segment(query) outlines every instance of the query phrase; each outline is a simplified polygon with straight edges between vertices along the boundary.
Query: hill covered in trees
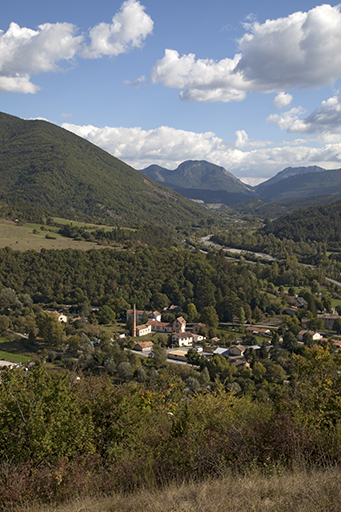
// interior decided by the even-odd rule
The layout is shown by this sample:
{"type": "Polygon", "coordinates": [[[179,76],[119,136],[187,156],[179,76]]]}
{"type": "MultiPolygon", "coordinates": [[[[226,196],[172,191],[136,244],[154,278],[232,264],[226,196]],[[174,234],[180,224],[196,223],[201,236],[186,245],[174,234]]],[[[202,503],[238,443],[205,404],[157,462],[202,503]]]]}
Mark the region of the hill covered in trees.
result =
{"type": "Polygon", "coordinates": [[[301,168],[290,168],[279,173],[274,177],[256,187],[255,192],[261,199],[267,202],[278,201],[287,201],[314,196],[333,194],[341,194],[341,169],[327,170],[317,167],[303,167],[301,168]]]}
{"type": "Polygon", "coordinates": [[[315,206],[308,208],[304,208],[282,217],[268,224],[262,231],[266,234],[272,233],[278,238],[282,239],[284,238],[293,240],[297,242],[302,241],[313,241],[327,243],[334,243],[337,247],[341,240],[341,201],[338,201],[328,205],[315,206]]]}
{"type": "Polygon", "coordinates": [[[209,212],[185,199],[179,195],[159,185],[113,156],[78,136],[43,120],[25,120],[0,112],[0,181],[1,187],[0,200],[11,205],[20,205],[24,208],[34,208],[46,211],[49,215],[56,214],[67,218],[98,219],[118,224],[128,224],[134,222],[160,224],[182,224],[195,222],[199,219],[212,216],[209,212]]]}

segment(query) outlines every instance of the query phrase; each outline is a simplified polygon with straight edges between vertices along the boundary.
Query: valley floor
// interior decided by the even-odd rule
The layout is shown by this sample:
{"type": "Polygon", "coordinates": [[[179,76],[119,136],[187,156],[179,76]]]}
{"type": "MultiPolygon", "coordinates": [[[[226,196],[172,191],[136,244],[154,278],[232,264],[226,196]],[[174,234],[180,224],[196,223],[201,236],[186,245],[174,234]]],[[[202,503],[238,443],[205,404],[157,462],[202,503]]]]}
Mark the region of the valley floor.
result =
{"type": "Polygon", "coordinates": [[[19,508],[24,512],[166,512],[306,512],[336,512],[341,511],[341,469],[335,468],[315,470],[309,472],[299,469],[277,475],[266,475],[256,472],[247,476],[225,476],[219,479],[196,483],[169,486],[163,490],[143,490],[128,495],[116,494],[109,497],[77,499],[73,502],[55,507],[51,506],[35,506],[19,508]]]}

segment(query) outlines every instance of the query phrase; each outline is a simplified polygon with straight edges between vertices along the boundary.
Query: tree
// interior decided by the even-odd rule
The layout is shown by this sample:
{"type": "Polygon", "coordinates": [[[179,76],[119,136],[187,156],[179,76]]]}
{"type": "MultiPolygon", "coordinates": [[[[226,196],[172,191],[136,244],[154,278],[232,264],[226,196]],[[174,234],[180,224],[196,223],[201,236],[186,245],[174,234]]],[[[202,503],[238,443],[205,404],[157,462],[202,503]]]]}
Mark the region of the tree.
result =
{"type": "Polygon", "coordinates": [[[57,347],[61,346],[63,336],[64,332],[61,322],[59,322],[57,316],[53,314],[46,312],[41,311],[37,316],[37,320],[36,321],[38,329],[39,336],[44,339],[47,344],[57,347]]]}
{"type": "Polygon", "coordinates": [[[244,352],[244,356],[247,362],[248,362],[252,367],[256,359],[256,354],[255,350],[251,347],[247,347],[244,352]]]}
{"type": "Polygon", "coordinates": [[[187,306],[188,321],[191,322],[196,321],[197,317],[198,319],[198,314],[196,306],[192,303],[189,303],[187,306]]]}
{"type": "Polygon", "coordinates": [[[136,377],[137,381],[141,383],[145,382],[147,378],[147,374],[144,368],[143,367],[139,367],[136,371],[136,377]]]}
{"type": "Polygon", "coordinates": [[[335,330],[339,335],[341,332],[341,318],[338,318],[334,321],[333,326],[333,330],[335,330]]]}
{"type": "Polygon", "coordinates": [[[197,378],[189,376],[186,380],[186,384],[190,391],[193,392],[198,392],[200,389],[200,384],[197,378]]]}
{"type": "Polygon", "coordinates": [[[214,307],[212,306],[205,306],[201,312],[201,321],[210,327],[217,328],[219,323],[219,318],[217,313],[214,307]]]}
{"type": "Polygon", "coordinates": [[[263,320],[263,316],[262,312],[258,306],[256,306],[253,311],[253,317],[257,323],[261,322],[263,320]]]}
{"type": "Polygon", "coordinates": [[[276,383],[282,383],[285,378],[285,372],[283,368],[278,364],[271,364],[267,369],[267,378],[269,382],[276,383]]]}
{"type": "Polygon", "coordinates": [[[0,333],[2,333],[6,331],[9,327],[10,323],[8,317],[4,315],[0,315],[0,333]]]}
{"type": "Polygon", "coordinates": [[[206,366],[205,366],[202,371],[201,371],[199,380],[202,385],[208,385],[210,381],[210,377],[209,372],[206,366]]]}
{"type": "Polygon", "coordinates": [[[119,364],[117,368],[120,379],[121,379],[125,381],[131,380],[133,376],[133,372],[131,364],[128,362],[123,362],[119,364]]]}
{"type": "Polygon", "coordinates": [[[245,312],[243,307],[241,306],[239,310],[238,316],[239,322],[242,325],[244,325],[245,321],[245,312]]]}
{"type": "Polygon", "coordinates": [[[109,306],[105,305],[100,309],[98,319],[100,324],[107,324],[115,321],[116,317],[116,314],[109,306]]]}
{"type": "Polygon", "coordinates": [[[69,354],[73,356],[77,356],[80,348],[80,336],[77,334],[75,334],[67,339],[68,345],[68,350],[69,354]]]}
{"type": "Polygon", "coordinates": [[[273,334],[271,342],[272,345],[275,346],[279,344],[279,335],[277,331],[276,330],[273,334]]]}
{"type": "Polygon", "coordinates": [[[314,345],[314,341],[312,336],[309,332],[305,332],[303,336],[303,340],[302,340],[305,346],[310,347],[312,347],[314,345]]]}
{"type": "Polygon", "coordinates": [[[261,346],[260,357],[262,359],[268,359],[268,354],[265,341],[264,340],[261,346]]]}
{"type": "Polygon", "coordinates": [[[233,365],[230,364],[229,359],[219,354],[211,358],[208,363],[207,366],[210,376],[211,380],[214,381],[218,376],[222,381],[228,379],[230,382],[237,371],[237,368],[233,365]]]}
{"type": "Polygon", "coordinates": [[[288,351],[293,352],[298,348],[298,343],[296,338],[294,334],[290,331],[286,331],[283,337],[283,345],[288,351]]]}
{"type": "Polygon", "coordinates": [[[266,369],[262,363],[256,361],[253,366],[252,369],[253,375],[255,379],[255,380],[262,381],[266,374],[266,369]]]}
{"type": "Polygon", "coordinates": [[[157,369],[165,366],[167,361],[167,351],[164,349],[159,345],[154,345],[151,355],[153,357],[155,366],[157,369]]]}

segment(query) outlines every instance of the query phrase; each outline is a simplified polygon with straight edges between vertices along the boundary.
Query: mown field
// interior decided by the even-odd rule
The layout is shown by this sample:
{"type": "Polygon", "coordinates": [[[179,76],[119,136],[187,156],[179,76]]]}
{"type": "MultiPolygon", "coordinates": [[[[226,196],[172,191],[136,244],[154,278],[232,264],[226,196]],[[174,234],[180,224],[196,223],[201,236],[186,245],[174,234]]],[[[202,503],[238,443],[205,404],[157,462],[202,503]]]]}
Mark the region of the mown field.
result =
{"type": "Polygon", "coordinates": [[[103,248],[103,246],[96,244],[98,243],[74,240],[62,236],[57,233],[49,233],[49,235],[54,237],[54,239],[46,238],[47,231],[40,230],[40,225],[31,223],[23,225],[18,225],[14,222],[0,219],[0,248],[9,247],[15,250],[25,251],[26,250],[34,250],[39,252],[42,248],[47,249],[67,249],[69,248],[82,250],[97,249],[103,248]],[[37,233],[33,233],[33,229],[37,231],[37,233]]]}

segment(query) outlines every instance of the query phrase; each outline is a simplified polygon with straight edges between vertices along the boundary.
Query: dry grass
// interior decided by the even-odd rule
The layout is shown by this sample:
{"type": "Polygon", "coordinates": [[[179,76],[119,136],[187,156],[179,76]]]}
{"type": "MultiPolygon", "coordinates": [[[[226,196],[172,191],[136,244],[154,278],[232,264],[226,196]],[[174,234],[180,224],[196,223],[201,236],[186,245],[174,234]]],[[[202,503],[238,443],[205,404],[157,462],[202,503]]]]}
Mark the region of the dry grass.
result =
{"type": "Polygon", "coordinates": [[[280,475],[267,476],[257,473],[247,476],[229,476],[216,480],[208,480],[202,483],[194,483],[170,486],[163,490],[142,490],[129,495],[115,494],[109,497],[80,499],[60,506],[49,506],[20,508],[24,512],[178,512],[334,512],[341,511],[341,471],[338,467],[325,470],[316,470],[309,472],[302,470],[298,470],[280,475]]]}
{"type": "Polygon", "coordinates": [[[82,250],[97,249],[103,249],[105,246],[98,245],[97,243],[82,241],[76,241],[72,239],[64,237],[56,233],[48,233],[52,236],[57,237],[54,239],[45,239],[46,231],[40,231],[40,226],[31,224],[19,225],[15,224],[14,222],[1,219],[0,224],[0,248],[9,247],[15,250],[23,251],[28,250],[36,250],[38,253],[42,248],[47,249],[67,249],[69,248],[82,250]],[[34,226],[38,230],[38,234],[33,234],[34,226]]]}

